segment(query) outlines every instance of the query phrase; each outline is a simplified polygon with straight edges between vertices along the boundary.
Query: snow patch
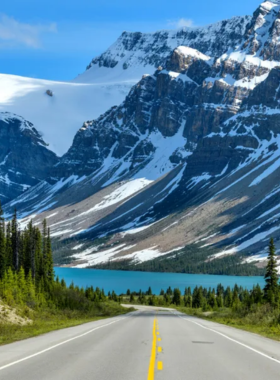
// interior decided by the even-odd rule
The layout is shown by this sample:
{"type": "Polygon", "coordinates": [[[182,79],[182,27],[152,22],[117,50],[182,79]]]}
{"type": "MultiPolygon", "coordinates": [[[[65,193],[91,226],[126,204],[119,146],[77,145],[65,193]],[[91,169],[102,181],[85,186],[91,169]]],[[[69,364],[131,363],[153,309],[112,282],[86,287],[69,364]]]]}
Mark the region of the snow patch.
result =
{"type": "Polygon", "coordinates": [[[130,196],[143,189],[151,183],[153,182],[144,178],[139,178],[141,179],[135,179],[128,182],[121,186],[110,194],[104,197],[103,201],[94,206],[94,207],[83,213],[80,215],[85,215],[111,206],[118,203],[123,200],[130,197],[130,196]]]}
{"type": "Polygon", "coordinates": [[[206,61],[210,61],[211,59],[211,57],[206,55],[195,49],[185,46],[179,46],[176,50],[186,56],[190,56],[198,59],[206,61]]]}

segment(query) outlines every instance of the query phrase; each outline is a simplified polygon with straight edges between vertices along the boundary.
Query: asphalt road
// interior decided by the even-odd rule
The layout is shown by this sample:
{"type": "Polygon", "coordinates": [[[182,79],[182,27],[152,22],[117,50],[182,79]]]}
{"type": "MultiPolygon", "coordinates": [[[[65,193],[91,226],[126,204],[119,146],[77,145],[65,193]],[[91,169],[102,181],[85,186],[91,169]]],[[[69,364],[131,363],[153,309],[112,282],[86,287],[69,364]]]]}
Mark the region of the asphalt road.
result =
{"type": "Polygon", "coordinates": [[[280,343],[249,333],[214,323],[193,318],[171,310],[155,308],[142,307],[137,312],[122,316],[90,323],[50,333],[34,338],[0,347],[0,379],[19,380],[86,380],[90,379],[107,380],[182,380],[225,380],[276,380],[280,380],[280,343]]]}

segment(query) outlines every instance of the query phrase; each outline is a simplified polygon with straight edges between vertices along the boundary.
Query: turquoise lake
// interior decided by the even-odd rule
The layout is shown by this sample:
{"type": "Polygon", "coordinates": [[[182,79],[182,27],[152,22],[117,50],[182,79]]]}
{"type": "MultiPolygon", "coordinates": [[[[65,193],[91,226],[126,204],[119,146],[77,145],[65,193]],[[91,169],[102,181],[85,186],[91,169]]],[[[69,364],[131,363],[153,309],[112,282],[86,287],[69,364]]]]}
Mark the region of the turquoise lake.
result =
{"type": "Polygon", "coordinates": [[[250,290],[254,285],[258,284],[263,288],[265,283],[263,277],[243,277],[231,276],[209,275],[182,274],[176,273],[160,273],[140,272],[118,271],[86,269],[67,268],[63,268],[55,267],[55,274],[64,279],[68,286],[73,281],[75,285],[85,288],[89,286],[103,288],[106,293],[113,290],[118,294],[125,293],[129,289],[132,291],[146,291],[150,285],[154,294],[159,294],[161,289],[166,290],[170,285],[172,289],[178,287],[181,291],[190,286],[192,289],[196,286],[208,287],[214,288],[220,283],[225,287],[229,286],[232,287],[236,284],[250,290]]]}

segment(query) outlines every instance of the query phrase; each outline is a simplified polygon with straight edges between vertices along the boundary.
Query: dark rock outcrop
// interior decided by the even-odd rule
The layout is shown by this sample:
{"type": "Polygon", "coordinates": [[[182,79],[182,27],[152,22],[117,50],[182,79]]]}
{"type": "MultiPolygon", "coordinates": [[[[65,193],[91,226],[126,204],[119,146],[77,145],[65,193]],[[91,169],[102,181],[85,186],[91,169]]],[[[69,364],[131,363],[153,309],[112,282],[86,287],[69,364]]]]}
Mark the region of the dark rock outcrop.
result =
{"type": "Polygon", "coordinates": [[[0,197],[3,204],[19,195],[30,187],[35,185],[41,180],[46,178],[49,174],[50,169],[58,162],[58,157],[51,151],[47,149],[47,145],[43,140],[41,136],[31,123],[18,116],[7,113],[0,113],[0,197]]]}

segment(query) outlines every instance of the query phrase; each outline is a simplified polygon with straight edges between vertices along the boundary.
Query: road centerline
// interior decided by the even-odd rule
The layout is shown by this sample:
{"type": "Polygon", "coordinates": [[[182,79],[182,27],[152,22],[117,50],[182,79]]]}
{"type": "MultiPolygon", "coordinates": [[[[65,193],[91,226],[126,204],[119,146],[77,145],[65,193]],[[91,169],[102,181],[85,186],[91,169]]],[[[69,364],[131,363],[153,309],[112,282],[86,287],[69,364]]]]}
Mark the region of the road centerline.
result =
{"type": "Polygon", "coordinates": [[[153,337],[151,355],[149,367],[147,380],[154,380],[154,376],[156,359],[156,352],[157,342],[156,327],[156,323],[157,321],[155,317],[153,325],[153,337]]]}

